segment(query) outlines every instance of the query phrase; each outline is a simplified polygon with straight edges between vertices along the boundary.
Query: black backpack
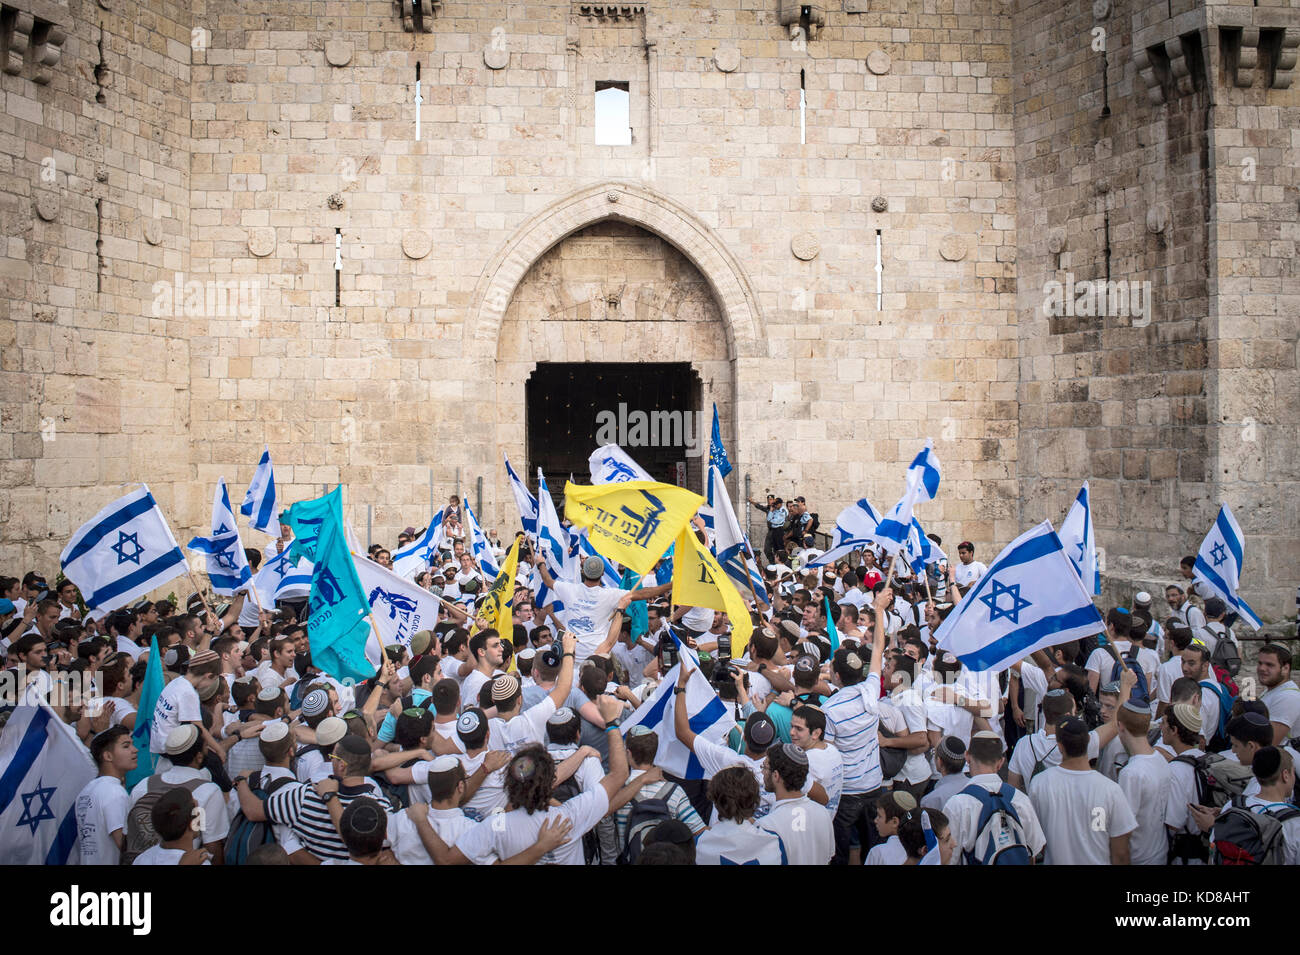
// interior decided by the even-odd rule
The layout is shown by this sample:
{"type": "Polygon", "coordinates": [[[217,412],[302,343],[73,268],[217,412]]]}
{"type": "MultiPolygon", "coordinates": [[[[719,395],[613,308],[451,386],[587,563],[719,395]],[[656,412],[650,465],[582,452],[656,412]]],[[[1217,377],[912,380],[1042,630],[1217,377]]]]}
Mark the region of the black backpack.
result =
{"type": "Polygon", "coordinates": [[[1239,673],[1241,666],[1241,657],[1236,644],[1226,629],[1221,632],[1213,631],[1217,638],[1216,646],[1211,658],[1211,666],[1226,670],[1229,675],[1235,678],[1239,673]]]}
{"type": "MultiPolygon", "coordinates": [[[[224,860],[226,865],[245,865],[250,853],[260,846],[277,842],[272,822],[250,820],[240,808],[231,822],[225,844],[224,860]]],[[[266,783],[263,775],[250,778],[249,785],[251,793],[263,802],[275,791],[295,781],[288,777],[281,777],[266,783]]]]}
{"type": "Polygon", "coordinates": [[[617,860],[617,865],[634,865],[639,860],[646,835],[660,823],[674,818],[668,802],[679,787],[673,782],[661,796],[634,801],[626,823],[624,842],[617,860]]]}
{"type": "Polygon", "coordinates": [[[1230,805],[1217,818],[1211,832],[1211,843],[1214,849],[1214,864],[1219,865],[1283,865],[1286,843],[1282,823],[1300,815],[1300,809],[1288,804],[1267,807],[1259,814],[1247,807],[1243,798],[1238,796],[1232,798],[1230,805]]]}
{"type": "Polygon", "coordinates": [[[1039,758],[1033,744],[1033,736],[1026,737],[1031,752],[1036,758],[1029,779],[1023,781],[1027,787],[1029,782],[1042,772],[1057,764],[1052,764],[1047,762],[1048,757],[1056,750],[1056,743],[1051,743],[1045,753],[1039,758]]]}

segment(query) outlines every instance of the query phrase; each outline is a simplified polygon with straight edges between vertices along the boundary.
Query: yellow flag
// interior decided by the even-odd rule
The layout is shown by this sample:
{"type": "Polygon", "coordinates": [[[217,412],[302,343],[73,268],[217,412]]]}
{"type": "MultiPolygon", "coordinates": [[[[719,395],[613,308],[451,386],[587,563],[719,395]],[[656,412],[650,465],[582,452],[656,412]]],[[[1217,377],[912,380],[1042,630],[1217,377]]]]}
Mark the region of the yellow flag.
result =
{"type": "Polygon", "coordinates": [[[688,527],[682,530],[676,541],[672,582],[672,601],[676,604],[709,608],[726,612],[732,624],[732,655],[737,658],[744,654],[753,629],[749,610],[733,583],[721,568],[714,557],[688,527]]]}
{"type": "Polygon", "coordinates": [[[520,538],[516,537],[498,574],[479,609],[476,615],[482,617],[505,639],[512,639],[513,629],[510,625],[510,611],[514,593],[520,538]]]}
{"type": "Polygon", "coordinates": [[[647,481],[629,481],[595,486],[565,485],[565,516],[577,526],[587,528],[589,541],[597,552],[608,559],[622,564],[641,574],[649,573],[681,531],[705,502],[704,497],[674,485],[647,481]]]}

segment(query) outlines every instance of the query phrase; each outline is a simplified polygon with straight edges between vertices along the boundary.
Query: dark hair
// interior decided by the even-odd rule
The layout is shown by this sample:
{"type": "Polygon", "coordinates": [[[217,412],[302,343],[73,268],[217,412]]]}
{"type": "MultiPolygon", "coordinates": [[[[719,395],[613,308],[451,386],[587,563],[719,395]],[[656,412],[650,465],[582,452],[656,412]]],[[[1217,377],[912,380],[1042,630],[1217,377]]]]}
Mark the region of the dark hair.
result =
{"type": "Polygon", "coordinates": [[[786,754],[782,746],[778,745],[767,749],[767,759],[771,769],[787,790],[797,793],[801,790],[809,774],[809,766],[807,762],[799,763],[786,754]]]}
{"type": "Polygon", "coordinates": [[[757,781],[748,768],[733,766],[720,771],[711,778],[707,787],[707,797],[714,807],[718,818],[740,822],[752,818],[759,807],[761,798],[757,781]]]}
{"type": "Polygon", "coordinates": [[[458,652],[468,639],[467,631],[462,628],[455,628],[450,633],[442,642],[443,651],[445,655],[452,656],[458,652]]]}
{"type": "Polygon", "coordinates": [[[644,846],[637,860],[636,865],[668,865],[677,866],[694,864],[688,849],[670,842],[650,842],[644,846]]]}
{"type": "Polygon", "coordinates": [[[1117,637],[1126,638],[1131,634],[1132,618],[1129,612],[1120,608],[1113,608],[1107,612],[1106,623],[1114,629],[1117,637]]]}
{"type": "Polygon", "coordinates": [[[357,796],[345,807],[339,820],[340,835],[351,856],[370,856],[380,851],[386,838],[387,824],[387,813],[377,800],[369,796],[357,796]]]}
{"type": "Polygon", "coordinates": [[[1171,683],[1170,694],[1170,703],[1188,701],[1202,692],[1199,682],[1192,678],[1184,677],[1179,677],[1171,683]]]}
{"type": "Polygon", "coordinates": [[[458,737],[468,750],[481,748],[484,744],[488,733],[488,721],[482,709],[475,707],[468,707],[461,715],[472,712],[479,718],[479,726],[471,733],[466,733],[457,726],[457,733],[458,737]]]}
{"type": "Polygon", "coordinates": [[[394,740],[402,750],[406,750],[419,748],[423,738],[427,736],[433,727],[433,715],[428,709],[421,709],[403,711],[397,718],[394,733],[394,740]]]}
{"type": "Polygon", "coordinates": [[[1192,651],[1198,655],[1200,664],[1205,664],[1210,658],[1210,652],[1207,646],[1202,643],[1193,642],[1181,652],[1192,651]]]}
{"type": "Polygon", "coordinates": [[[1064,719],[1076,710],[1075,701],[1071,693],[1062,693],[1045,695],[1041,703],[1044,722],[1047,726],[1056,727],[1064,719]]]}
{"type": "Polygon", "coordinates": [[[425,676],[435,676],[438,670],[439,660],[431,655],[427,654],[420,657],[409,669],[410,679],[415,687],[419,687],[425,676]]]}
{"type": "Polygon", "coordinates": [[[504,788],[511,806],[524,809],[528,815],[547,809],[554,784],[555,764],[553,757],[539,745],[530,745],[517,752],[506,767],[504,788]]]}
{"type": "Polygon", "coordinates": [[[1244,743],[1256,743],[1261,747],[1270,746],[1273,742],[1273,731],[1271,723],[1268,718],[1253,712],[1250,716],[1239,716],[1229,720],[1226,727],[1227,736],[1239,740],[1244,743]]]}
{"type": "Polygon", "coordinates": [[[1292,664],[1292,654],[1289,648],[1284,645],[1276,643],[1268,643],[1259,648],[1257,655],[1269,654],[1273,656],[1277,659],[1279,668],[1284,667],[1290,667],[1292,664]]]}
{"type": "Polygon", "coordinates": [[[1003,745],[1001,740],[987,737],[975,737],[971,739],[967,750],[970,761],[985,766],[995,766],[1003,757],[1003,745]]]}
{"type": "Polygon", "coordinates": [[[463,765],[458,762],[450,769],[442,772],[428,772],[426,782],[429,792],[431,801],[438,802],[451,798],[455,794],[458,784],[466,779],[463,765]]]}
{"type": "Polygon", "coordinates": [[[446,678],[438,681],[431,689],[430,701],[436,713],[441,716],[447,716],[455,714],[460,702],[460,689],[456,679],[446,678]]]}
{"type": "MultiPolygon", "coordinates": [[[[926,845],[924,831],[921,820],[921,812],[917,812],[912,819],[908,820],[901,825],[897,834],[900,842],[910,858],[923,858],[929,850],[926,845]]],[[[927,809],[923,811],[929,818],[932,829],[936,834],[948,829],[950,825],[948,817],[939,810],[927,809]]]]}
{"type": "Polygon", "coordinates": [[[652,764],[657,753],[659,740],[657,733],[652,732],[636,735],[628,735],[625,741],[628,758],[638,765],[648,765],[652,764]]]}
{"type": "Polygon", "coordinates": [[[1189,555],[1183,557],[1180,561],[1180,567],[1187,567],[1191,568],[1195,566],[1196,560],[1195,555],[1189,555]]]}
{"type": "Polygon", "coordinates": [[[120,724],[110,727],[95,736],[91,741],[90,746],[91,756],[97,768],[105,755],[118,739],[125,736],[130,736],[130,731],[124,726],[120,724]]]}
{"type": "Polygon", "coordinates": [[[1071,717],[1064,720],[1058,725],[1056,736],[1064,757],[1073,759],[1085,756],[1088,751],[1090,736],[1086,723],[1078,717],[1071,717]]]}
{"type": "Polygon", "coordinates": [[[826,718],[824,713],[820,708],[809,705],[801,705],[792,711],[792,717],[800,717],[805,723],[811,735],[815,731],[820,731],[822,735],[820,738],[824,738],[826,725],[826,718]]]}
{"type": "Polygon", "coordinates": [[[155,831],[163,841],[170,841],[181,838],[190,828],[196,805],[195,799],[187,789],[178,786],[164,792],[155,803],[150,812],[150,819],[155,831]]]}
{"type": "Polygon", "coordinates": [[[489,628],[476,633],[469,641],[470,652],[471,658],[476,665],[478,664],[481,652],[485,652],[488,640],[494,637],[499,638],[499,634],[497,630],[489,628]]]}
{"type": "Polygon", "coordinates": [[[602,694],[609,682],[608,675],[601,666],[585,665],[579,677],[579,686],[582,692],[590,698],[594,699],[602,694]]]}
{"type": "Polygon", "coordinates": [[[274,700],[268,701],[261,699],[260,694],[255,700],[253,708],[254,712],[264,716],[273,717],[278,709],[282,707],[286,707],[287,703],[284,692],[281,690],[279,696],[274,700]]]}
{"type": "Polygon", "coordinates": [[[564,745],[574,743],[579,739],[581,727],[581,719],[575,712],[566,723],[554,723],[547,721],[546,730],[548,741],[555,744],[564,745]]]}

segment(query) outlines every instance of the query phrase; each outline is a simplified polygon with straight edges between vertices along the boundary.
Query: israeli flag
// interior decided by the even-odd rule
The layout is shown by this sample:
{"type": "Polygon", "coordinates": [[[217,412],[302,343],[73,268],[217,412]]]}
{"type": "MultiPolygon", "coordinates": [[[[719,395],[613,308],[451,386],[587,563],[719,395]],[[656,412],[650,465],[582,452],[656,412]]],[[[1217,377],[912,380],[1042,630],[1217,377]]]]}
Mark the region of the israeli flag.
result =
{"type": "Polygon", "coordinates": [[[927,850],[919,865],[943,865],[939,849],[937,836],[934,834],[929,815],[927,810],[921,810],[921,821],[924,843],[927,850]]]}
{"type": "Polygon", "coordinates": [[[709,453],[709,466],[718,468],[724,478],[732,471],[733,467],[730,462],[722,441],[718,411],[715,403],[713,407],[713,415],[712,432],[709,453]]]}
{"type": "Polygon", "coordinates": [[[416,575],[429,568],[438,556],[439,549],[445,542],[443,531],[443,511],[439,511],[421,536],[393,554],[393,570],[400,576],[412,581],[416,575]]]}
{"type": "Polygon", "coordinates": [[[634,726],[645,726],[657,733],[658,747],[654,763],[666,773],[685,779],[704,779],[703,768],[693,751],[677,739],[674,727],[674,706],[686,705],[691,729],[697,735],[723,746],[730,731],[736,727],[731,708],[724,704],[699,668],[698,657],[670,630],[680,655],[680,662],[668,672],[652,695],[621,726],[625,738],[634,726]],[[685,694],[679,696],[674,693],[682,662],[688,662],[693,669],[687,683],[685,694]]]}
{"type": "Polygon", "coordinates": [[[878,525],[875,536],[880,546],[891,555],[897,554],[905,545],[913,515],[915,502],[935,499],[941,476],[938,460],[932,449],[932,440],[927,439],[926,445],[909,466],[906,476],[906,490],[902,498],[878,525]]]}
{"type": "Polygon", "coordinates": [[[1237,593],[1244,560],[1244,536],[1228,505],[1223,503],[1214,524],[1203,541],[1197,555],[1193,571],[1195,579],[1203,583],[1222,599],[1230,610],[1234,610],[1257,631],[1263,626],[1262,621],[1255,612],[1237,593]]]}
{"type": "Polygon", "coordinates": [[[291,554],[291,549],[287,547],[284,551],[263,562],[253,580],[260,606],[267,609],[271,608],[277,600],[295,599],[309,595],[314,564],[306,558],[295,559],[291,554]]]}
{"type": "MultiPolygon", "coordinates": [[[[354,553],[354,562],[372,612],[372,617],[385,645],[398,644],[409,647],[411,637],[420,630],[432,630],[438,619],[439,602],[434,595],[375,562],[354,553]]],[[[377,656],[374,661],[378,665],[382,660],[377,656]]],[[[374,645],[373,634],[370,643],[374,645]]]]}
{"type": "Polygon", "coordinates": [[[714,516],[713,552],[719,564],[736,585],[742,596],[749,592],[751,585],[755,594],[765,603],[771,603],[754,559],[749,540],[742,530],[730,500],[724,481],[724,472],[717,466],[709,465],[708,501],[714,516]]]}
{"type": "Polygon", "coordinates": [[[503,454],[505,465],[513,494],[520,516],[522,527],[529,540],[536,541],[537,533],[539,503],[512,468],[507,456],[503,454]]]}
{"type": "Polygon", "coordinates": [[[917,519],[913,517],[907,542],[906,556],[914,574],[921,575],[923,568],[931,564],[947,560],[947,556],[935,542],[928,537],[917,519]]]}
{"type": "Polygon", "coordinates": [[[52,865],[76,864],[78,860],[76,802],[81,790],[98,774],[88,751],[75,734],[46,703],[16,706],[0,737],[0,860],[11,865],[43,864],[52,865]]]}
{"type": "Polygon", "coordinates": [[[63,574],[77,585],[89,610],[107,613],[122,607],[187,572],[186,560],[146,484],[120,498],[103,509],[78,530],[60,556],[63,574]]]}
{"type": "Polygon", "coordinates": [[[538,467],[538,546],[547,565],[548,571],[555,580],[577,579],[578,569],[571,557],[571,541],[570,534],[561,523],[542,471],[538,467]]]}
{"type": "Polygon", "coordinates": [[[939,649],[954,653],[970,671],[1003,670],[1034,650],[1105,632],[1105,625],[1048,520],[1009,543],[989,567],[987,572],[965,596],[935,633],[939,649]]]}
{"type": "Polygon", "coordinates": [[[232,595],[248,583],[253,575],[240,541],[235,517],[230,504],[227,487],[222,476],[218,481],[214,496],[210,537],[193,537],[186,547],[207,555],[207,572],[214,592],[223,595],[232,595]]]}
{"type": "Polygon", "coordinates": [[[1085,481],[1062,525],[1059,534],[1067,555],[1086,587],[1090,587],[1094,595],[1101,595],[1099,571],[1095,544],[1094,527],[1091,517],[1089,483],[1085,481]]]}
{"type": "Polygon", "coordinates": [[[654,479],[621,448],[616,443],[599,447],[589,458],[589,466],[593,484],[597,485],[638,480],[653,481],[654,479]]]}
{"type": "Polygon", "coordinates": [[[881,518],[865,497],[841,511],[837,517],[833,533],[832,546],[819,557],[807,564],[808,570],[831,564],[857,551],[875,544],[875,536],[881,518]]]}
{"type": "Polygon", "coordinates": [[[463,502],[465,521],[469,535],[472,555],[489,581],[495,580],[500,571],[493,557],[491,547],[476,518],[467,500],[463,502]]]}
{"type": "Polygon", "coordinates": [[[276,491],[269,449],[266,445],[241,507],[241,514],[248,517],[250,527],[275,536],[279,533],[276,505],[276,491]]]}

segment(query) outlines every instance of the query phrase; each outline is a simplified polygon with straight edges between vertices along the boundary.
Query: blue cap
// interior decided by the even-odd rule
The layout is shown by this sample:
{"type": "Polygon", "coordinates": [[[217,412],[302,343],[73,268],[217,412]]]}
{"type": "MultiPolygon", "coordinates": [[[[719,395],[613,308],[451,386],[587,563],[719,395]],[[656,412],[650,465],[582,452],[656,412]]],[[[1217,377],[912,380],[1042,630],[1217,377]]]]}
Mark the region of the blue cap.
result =
{"type": "Polygon", "coordinates": [[[7,614],[15,612],[16,608],[14,604],[10,599],[0,598],[0,615],[7,614]]]}

